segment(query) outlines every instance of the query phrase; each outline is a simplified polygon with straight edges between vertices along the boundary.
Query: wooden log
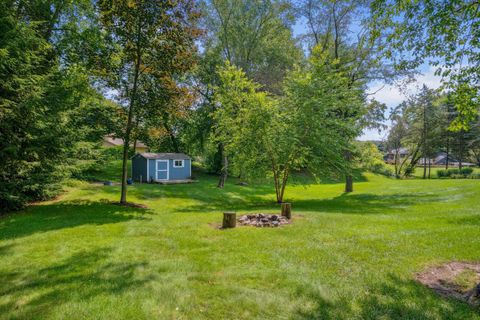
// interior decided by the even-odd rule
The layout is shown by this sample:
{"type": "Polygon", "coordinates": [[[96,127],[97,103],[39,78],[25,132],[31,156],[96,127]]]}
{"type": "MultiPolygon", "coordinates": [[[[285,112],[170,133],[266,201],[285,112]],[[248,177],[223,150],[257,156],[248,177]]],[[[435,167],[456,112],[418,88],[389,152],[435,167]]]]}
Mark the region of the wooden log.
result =
{"type": "Polygon", "coordinates": [[[236,226],[236,213],[234,212],[224,212],[222,228],[235,228],[236,226]]]}
{"type": "Polygon", "coordinates": [[[291,218],[291,203],[282,203],[281,206],[281,215],[285,217],[290,220],[291,218]]]}

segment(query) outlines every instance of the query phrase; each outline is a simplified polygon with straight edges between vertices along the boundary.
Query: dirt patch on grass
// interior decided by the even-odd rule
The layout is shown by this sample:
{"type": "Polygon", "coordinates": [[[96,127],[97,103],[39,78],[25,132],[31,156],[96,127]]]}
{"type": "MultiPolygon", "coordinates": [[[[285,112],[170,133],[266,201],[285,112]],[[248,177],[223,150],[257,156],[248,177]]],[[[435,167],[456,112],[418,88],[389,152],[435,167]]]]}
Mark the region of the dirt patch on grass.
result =
{"type": "Polygon", "coordinates": [[[474,306],[479,307],[480,305],[480,263],[452,262],[442,265],[430,268],[423,272],[416,275],[416,279],[421,283],[441,295],[445,297],[453,298],[464,301],[474,306]]]}

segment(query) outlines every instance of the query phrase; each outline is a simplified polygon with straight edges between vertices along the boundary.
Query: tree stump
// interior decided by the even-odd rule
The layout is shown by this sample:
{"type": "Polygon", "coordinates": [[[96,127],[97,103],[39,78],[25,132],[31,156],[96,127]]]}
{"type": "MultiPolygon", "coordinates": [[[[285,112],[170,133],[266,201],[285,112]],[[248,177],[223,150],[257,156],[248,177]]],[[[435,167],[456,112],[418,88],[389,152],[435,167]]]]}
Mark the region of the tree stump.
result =
{"type": "Polygon", "coordinates": [[[290,220],[291,218],[291,203],[282,203],[281,206],[281,215],[285,217],[290,220]]]}
{"type": "Polygon", "coordinates": [[[235,228],[236,226],[236,213],[234,212],[224,212],[222,228],[235,228]]]}

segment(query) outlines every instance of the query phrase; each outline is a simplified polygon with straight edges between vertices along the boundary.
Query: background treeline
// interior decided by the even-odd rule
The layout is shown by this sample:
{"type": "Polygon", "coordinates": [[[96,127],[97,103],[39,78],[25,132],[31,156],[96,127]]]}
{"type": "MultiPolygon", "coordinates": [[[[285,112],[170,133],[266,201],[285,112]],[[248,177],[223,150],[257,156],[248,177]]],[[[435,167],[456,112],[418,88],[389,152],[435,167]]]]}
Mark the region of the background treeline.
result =
{"type": "MultiPolygon", "coordinates": [[[[127,159],[136,140],[145,141],[152,151],[185,152],[197,157],[208,171],[219,174],[219,187],[223,187],[228,176],[271,179],[280,203],[291,173],[297,170],[305,170],[314,175],[332,175],[345,178],[345,191],[353,191],[353,172],[361,167],[382,171],[379,153],[370,144],[360,144],[355,141],[364,128],[383,128],[385,106],[372,99],[368,87],[373,80],[388,83],[412,74],[421,62],[438,57],[433,63],[440,67],[455,113],[443,135],[450,135],[452,140],[460,132],[471,132],[471,124],[477,120],[477,90],[475,85],[478,45],[475,36],[478,26],[468,23],[478,18],[478,4],[468,1],[439,6],[437,2],[320,0],[289,1],[285,0],[177,0],[167,1],[145,0],[83,0],[71,1],[49,0],[2,0],[0,6],[0,211],[22,208],[26,202],[48,198],[56,194],[63,179],[71,175],[82,176],[79,164],[82,160],[101,159],[100,143],[104,135],[112,134],[124,140],[121,203],[127,202],[127,159]],[[304,34],[293,37],[293,26],[299,21],[305,25],[304,34]],[[469,57],[468,67],[459,68],[458,60],[469,57]],[[418,32],[420,25],[425,32],[418,32]]],[[[421,145],[425,154],[436,148],[429,142],[421,145]]],[[[398,118],[408,112],[397,111],[398,118]]],[[[422,141],[430,141],[425,133],[422,141]]]]}
{"type": "MultiPolygon", "coordinates": [[[[453,166],[458,166],[459,172],[453,171],[438,173],[443,177],[450,176],[450,173],[459,174],[462,170],[462,164],[468,162],[480,166],[480,120],[478,115],[467,123],[467,129],[463,127],[453,127],[459,116],[458,111],[455,107],[455,96],[451,93],[442,93],[438,90],[434,90],[423,86],[420,92],[398,106],[393,110],[390,117],[392,124],[386,143],[387,148],[394,154],[394,168],[396,177],[406,177],[412,175],[417,165],[423,166],[423,178],[431,178],[431,167],[435,158],[440,155],[445,157],[443,166],[447,169],[453,166]]],[[[466,168],[465,172],[470,171],[466,168]]]]}

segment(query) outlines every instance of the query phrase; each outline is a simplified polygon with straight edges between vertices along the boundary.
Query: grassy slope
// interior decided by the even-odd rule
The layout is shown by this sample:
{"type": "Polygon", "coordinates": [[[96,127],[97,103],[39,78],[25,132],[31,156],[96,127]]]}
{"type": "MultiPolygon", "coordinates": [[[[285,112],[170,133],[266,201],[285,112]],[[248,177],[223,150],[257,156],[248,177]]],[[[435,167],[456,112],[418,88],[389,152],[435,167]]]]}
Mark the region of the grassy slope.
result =
{"type": "Polygon", "coordinates": [[[414,180],[398,181],[368,174],[352,194],[344,195],[342,184],[291,186],[286,192],[297,216],[292,225],[276,229],[240,228],[222,231],[214,228],[221,220],[221,211],[234,210],[241,212],[276,212],[270,185],[242,187],[229,183],[224,190],[216,189],[214,177],[200,175],[200,182],[192,185],[136,185],[129,188],[129,200],[148,205],[148,210],[119,207],[106,202],[118,199],[119,188],[85,184],[75,186],[59,200],[31,207],[23,213],[0,218],[0,318],[49,319],[150,319],[154,318],[211,319],[233,318],[240,319],[382,318],[415,319],[480,319],[480,315],[465,304],[440,298],[414,281],[414,274],[429,265],[454,260],[480,261],[478,230],[480,226],[480,189],[478,180],[414,180]]]}

